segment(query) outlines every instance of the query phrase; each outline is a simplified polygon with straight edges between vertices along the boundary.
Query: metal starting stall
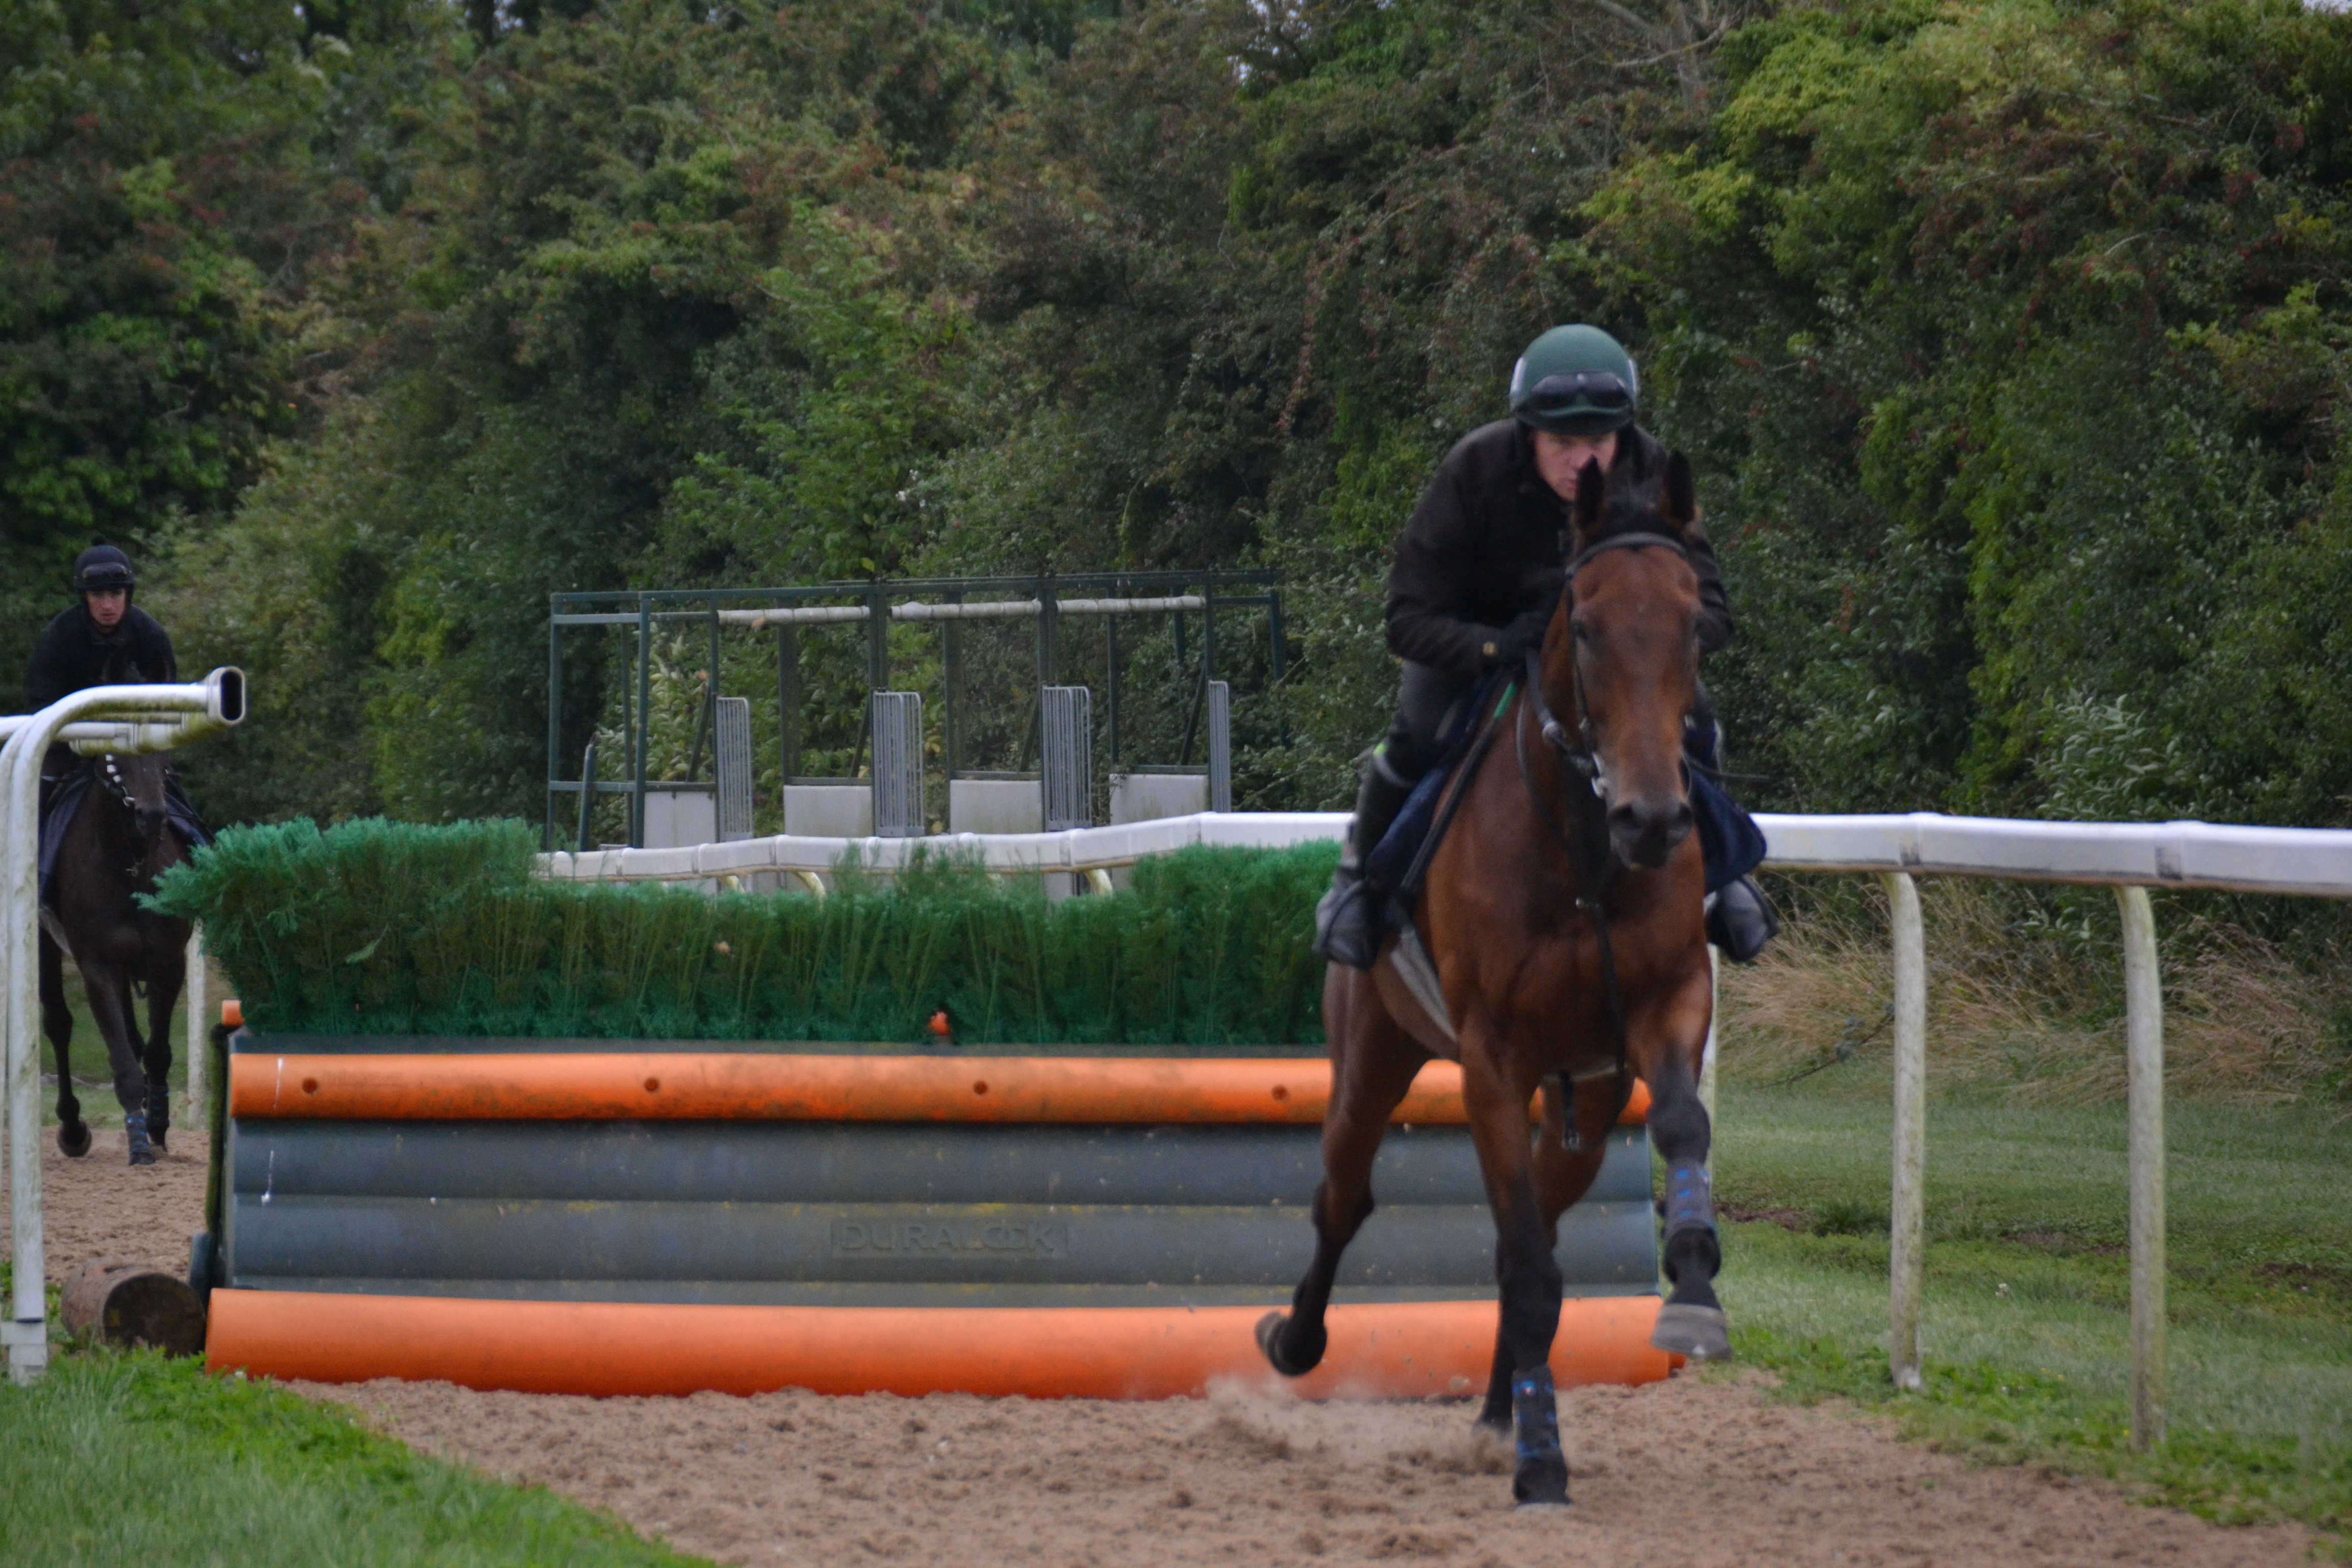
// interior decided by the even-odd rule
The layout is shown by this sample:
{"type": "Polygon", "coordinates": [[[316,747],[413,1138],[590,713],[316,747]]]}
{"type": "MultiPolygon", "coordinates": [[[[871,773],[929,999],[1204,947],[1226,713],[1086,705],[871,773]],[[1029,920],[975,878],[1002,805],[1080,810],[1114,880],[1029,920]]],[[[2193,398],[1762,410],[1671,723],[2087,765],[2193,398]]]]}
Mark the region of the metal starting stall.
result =
{"type": "Polygon", "coordinates": [[[626,799],[628,847],[665,847],[749,838],[753,802],[751,698],[721,693],[722,635],[729,630],[772,633],[783,830],[842,837],[913,837],[928,833],[927,757],[938,756],[950,831],[1055,831],[1093,826],[1097,744],[1111,771],[1113,823],[1231,809],[1232,687],[1220,674],[1220,630],[1231,644],[1235,615],[1264,616],[1266,678],[1280,680],[1286,662],[1278,574],[1254,570],[887,580],[771,588],[562,593],[551,595],[546,847],[594,850],[593,805],[600,795],[626,799]],[[1013,770],[971,767],[964,632],[970,623],[1024,620],[1034,624],[1034,695],[1013,770]],[[803,774],[803,636],[828,626],[864,629],[866,710],[847,777],[803,774]],[[1118,626],[1137,616],[1168,617],[1188,695],[1173,760],[1135,761],[1120,712],[1129,680],[1118,626]],[[614,627],[635,633],[621,703],[622,757],[599,757],[595,742],[568,747],[564,731],[565,632],[614,627]],[[698,626],[707,630],[709,664],[683,778],[656,778],[651,763],[656,632],[698,626]],[[893,689],[889,629],[921,623],[940,630],[936,753],[930,749],[922,691],[893,689]],[[1062,624],[1072,617],[1103,621],[1102,703],[1090,686],[1065,683],[1075,671],[1062,646],[1062,624]]]}

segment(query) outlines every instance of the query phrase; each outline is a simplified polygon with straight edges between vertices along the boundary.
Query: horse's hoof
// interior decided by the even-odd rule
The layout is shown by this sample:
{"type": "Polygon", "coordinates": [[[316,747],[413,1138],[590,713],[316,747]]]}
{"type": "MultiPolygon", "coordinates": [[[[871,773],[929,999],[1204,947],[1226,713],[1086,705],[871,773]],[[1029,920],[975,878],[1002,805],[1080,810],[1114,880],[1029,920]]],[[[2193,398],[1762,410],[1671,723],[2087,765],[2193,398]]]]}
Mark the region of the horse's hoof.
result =
{"type": "Polygon", "coordinates": [[[1312,1342],[1304,1354],[1294,1360],[1284,1349],[1285,1332],[1289,1319],[1278,1310],[1265,1313],[1255,1325],[1255,1336],[1260,1348],[1273,1369],[1285,1377],[1297,1378],[1313,1371],[1322,1359],[1328,1344],[1328,1332],[1319,1327],[1316,1330],[1312,1342]]]}
{"type": "Polygon", "coordinates": [[[1547,1459],[1521,1465],[1514,1479],[1514,1496],[1516,1507],[1521,1510],[1566,1510],[1570,1505],[1568,1489],[1568,1474],[1563,1459],[1556,1454],[1547,1459]]]}
{"type": "Polygon", "coordinates": [[[1650,1342],[1653,1347],[1696,1361],[1720,1361],[1731,1358],[1727,1316],[1720,1308],[1669,1302],[1661,1308],[1650,1342]]]}
{"type": "Polygon", "coordinates": [[[92,1135],[87,1123],[77,1121],[58,1127],[57,1141],[60,1151],[68,1157],[79,1158],[87,1155],[92,1144],[92,1135]]]}
{"type": "Polygon", "coordinates": [[[154,1165],[157,1162],[157,1156],[149,1137],[145,1118],[138,1115],[126,1115],[125,1128],[130,1164],[134,1167],[154,1165]]]}

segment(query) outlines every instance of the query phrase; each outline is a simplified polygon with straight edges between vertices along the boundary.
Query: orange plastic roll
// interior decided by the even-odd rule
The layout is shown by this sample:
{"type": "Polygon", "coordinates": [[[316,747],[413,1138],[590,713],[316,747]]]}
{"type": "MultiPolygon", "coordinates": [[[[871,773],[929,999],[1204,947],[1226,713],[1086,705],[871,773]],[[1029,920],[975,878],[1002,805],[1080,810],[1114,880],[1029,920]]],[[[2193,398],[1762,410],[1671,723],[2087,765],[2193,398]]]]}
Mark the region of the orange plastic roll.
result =
{"type": "MultiPolygon", "coordinates": [[[[738,1120],[1123,1123],[1320,1123],[1329,1096],[1330,1065],[1314,1058],[1196,1058],[819,1056],[752,1053],[637,1053],[341,1055],[240,1054],[231,1063],[231,1111],[242,1119],[424,1120],[738,1120]]],[[[1425,1066],[1392,1120],[1434,1125],[1464,1123],[1459,1066],[1433,1061],[1425,1066]]],[[[1646,1111],[1647,1094],[1638,1086],[1625,1120],[1637,1122],[1646,1111]]]]}
{"type": "MultiPolygon", "coordinates": [[[[1496,1306],[1489,1300],[1334,1306],[1326,1361],[1307,1378],[1284,1381],[1266,1365],[1253,1335],[1263,1307],[875,1309],[571,1303],[220,1289],[212,1292],[207,1368],[330,1383],[383,1377],[455,1382],[476,1389],[601,1395],[682,1395],[707,1389],[743,1395],[796,1386],[826,1394],[962,1393],[1139,1400],[1202,1395],[1214,1384],[1290,1391],[1307,1398],[1388,1398],[1483,1394],[1495,1344],[1496,1306]]],[[[1681,1361],[1649,1345],[1660,1300],[1650,1296],[1567,1300],[1550,1362],[1562,1385],[1649,1383],[1665,1377],[1681,1361]]]]}

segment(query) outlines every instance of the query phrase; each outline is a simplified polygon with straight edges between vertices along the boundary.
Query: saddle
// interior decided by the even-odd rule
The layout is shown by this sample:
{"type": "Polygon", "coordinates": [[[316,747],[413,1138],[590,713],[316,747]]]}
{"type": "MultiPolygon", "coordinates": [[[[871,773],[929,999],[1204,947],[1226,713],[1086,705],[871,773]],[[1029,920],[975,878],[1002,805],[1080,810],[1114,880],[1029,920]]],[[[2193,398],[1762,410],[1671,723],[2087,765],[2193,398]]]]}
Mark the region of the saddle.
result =
{"type": "MultiPolygon", "coordinates": [[[[1392,926],[1410,924],[1427,866],[1451,824],[1452,811],[1443,810],[1451,780],[1476,748],[1477,740],[1507,712],[1519,687],[1498,670],[1489,674],[1449,711],[1437,738],[1435,761],[1409,795],[1387,833],[1367,858],[1367,871],[1378,886],[1391,889],[1390,918],[1392,926]]],[[[1685,776],[1703,856],[1706,890],[1710,893],[1754,871],[1767,855],[1767,841],[1750,815],[1722,789],[1711,761],[1712,737],[1685,730],[1685,776]]]]}

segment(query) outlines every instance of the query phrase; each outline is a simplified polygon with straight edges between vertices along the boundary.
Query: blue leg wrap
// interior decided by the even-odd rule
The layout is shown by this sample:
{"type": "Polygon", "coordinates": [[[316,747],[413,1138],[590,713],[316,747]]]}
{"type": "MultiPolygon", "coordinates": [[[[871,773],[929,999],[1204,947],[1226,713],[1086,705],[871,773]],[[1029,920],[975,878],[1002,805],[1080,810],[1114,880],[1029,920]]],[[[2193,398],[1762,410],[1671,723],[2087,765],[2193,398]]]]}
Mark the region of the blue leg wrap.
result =
{"type": "Polygon", "coordinates": [[[1669,1240],[1683,1230],[1703,1230],[1712,1234],[1716,1229],[1715,1209],[1712,1197],[1711,1176],[1704,1164],[1696,1162],[1673,1164],[1666,1172],[1664,1234],[1669,1240]]]}
{"type": "Polygon", "coordinates": [[[1547,1365],[1514,1375],[1512,1383],[1514,1420],[1517,1435],[1517,1459],[1520,1466],[1562,1459],[1554,1382],[1550,1368],[1547,1365]]]}

